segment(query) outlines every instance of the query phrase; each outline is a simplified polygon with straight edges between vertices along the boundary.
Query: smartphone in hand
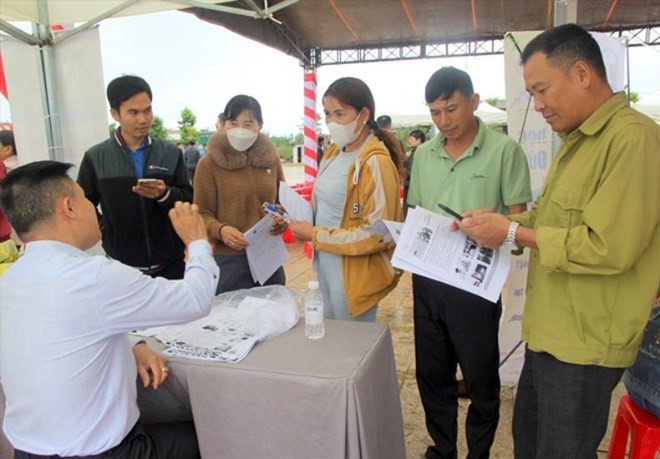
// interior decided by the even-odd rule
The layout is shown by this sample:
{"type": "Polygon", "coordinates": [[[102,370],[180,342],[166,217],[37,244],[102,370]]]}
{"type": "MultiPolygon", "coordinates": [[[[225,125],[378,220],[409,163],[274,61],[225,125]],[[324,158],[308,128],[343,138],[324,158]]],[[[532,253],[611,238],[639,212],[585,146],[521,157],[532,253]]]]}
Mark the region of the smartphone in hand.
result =
{"type": "Polygon", "coordinates": [[[154,178],[141,178],[137,180],[138,185],[146,185],[155,183],[158,180],[154,178]]]}
{"type": "Polygon", "coordinates": [[[265,202],[263,204],[263,208],[266,212],[278,217],[284,218],[283,219],[287,222],[289,221],[289,217],[287,213],[280,209],[275,205],[271,203],[265,202]]]}

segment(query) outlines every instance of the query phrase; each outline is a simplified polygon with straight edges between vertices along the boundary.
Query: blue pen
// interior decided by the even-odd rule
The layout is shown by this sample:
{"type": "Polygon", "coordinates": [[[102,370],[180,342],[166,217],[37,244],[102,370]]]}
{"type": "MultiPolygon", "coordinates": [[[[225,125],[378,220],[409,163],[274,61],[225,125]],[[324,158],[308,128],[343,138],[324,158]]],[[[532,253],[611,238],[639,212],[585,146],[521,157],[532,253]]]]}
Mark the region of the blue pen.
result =
{"type": "Polygon", "coordinates": [[[263,203],[263,208],[266,212],[282,218],[286,221],[288,222],[289,218],[288,214],[279,209],[278,207],[273,204],[266,202],[263,203]]]}

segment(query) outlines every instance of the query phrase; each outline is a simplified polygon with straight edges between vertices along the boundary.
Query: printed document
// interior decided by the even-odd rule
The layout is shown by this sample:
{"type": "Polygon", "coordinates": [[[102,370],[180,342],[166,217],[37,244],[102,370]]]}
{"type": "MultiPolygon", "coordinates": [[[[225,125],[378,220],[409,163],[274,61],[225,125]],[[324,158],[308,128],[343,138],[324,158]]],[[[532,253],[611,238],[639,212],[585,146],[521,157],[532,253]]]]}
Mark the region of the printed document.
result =
{"type": "Polygon", "coordinates": [[[510,250],[503,246],[496,250],[479,247],[477,243],[461,231],[451,232],[447,229],[453,220],[419,207],[409,209],[409,210],[392,259],[393,266],[448,284],[496,303],[508,274],[511,256],[510,250]]]}
{"type": "Polygon", "coordinates": [[[311,205],[304,198],[289,187],[290,186],[281,180],[279,188],[279,200],[282,205],[291,219],[298,221],[304,221],[313,224],[313,210],[311,205]]]}
{"type": "Polygon", "coordinates": [[[396,243],[398,242],[404,224],[400,222],[385,220],[379,220],[368,226],[363,228],[366,232],[373,234],[378,234],[383,236],[383,242],[387,243],[393,241],[396,243]]]}
{"type": "Polygon", "coordinates": [[[246,250],[247,257],[251,273],[254,280],[262,285],[281,267],[288,257],[288,252],[282,239],[281,235],[271,235],[270,230],[272,225],[273,219],[270,215],[266,215],[244,234],[249,244],[246,250]]]}
{"type": "Polygon", "coordinates": [[[297,304],[293,295],[286,295],[285,286],[270,286],[252,289],[256,296],[242,295],[242,299],[237,305],[234,298],[227,299],[232,295],[221,294],[217,297],[209,315],[205,317],[186,324],[150,328],[136,333],[140,336],[153,336],[168,347],[163,355],[202,360],[233,362],[239,362],[245,358],[257,343],[284,332],[294,326],[298,320],[297,304]],[[278,290],[282,291],[273,295],[273,299],[259,297],[259,289],[278,290]]]}

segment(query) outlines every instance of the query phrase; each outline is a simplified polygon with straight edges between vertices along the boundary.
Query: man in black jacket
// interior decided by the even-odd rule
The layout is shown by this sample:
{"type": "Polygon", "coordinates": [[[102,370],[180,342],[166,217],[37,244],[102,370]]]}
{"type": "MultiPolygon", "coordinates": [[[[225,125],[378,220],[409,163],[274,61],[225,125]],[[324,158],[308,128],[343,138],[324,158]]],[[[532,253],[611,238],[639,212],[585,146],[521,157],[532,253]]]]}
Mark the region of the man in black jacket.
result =
{"type": "Polygon", "coordinates": [[[113,118],[120,126],[108,139],[90,148],[85,154],[79,169],[78,182],[91,202],[101,210],[100,220],[103,248],[109,257],[139,269],[146,274],[173,279],[182,279],[184,270],[184,245],[176,234],[168,218],[168,212],[176,201],[192,202],[192,189],[182,156],[173,143],[148,136],[152,120],[152,92],[147,82],[138,76],[123,76],[115,79],[108,85],[107,96],[113,118]]]}

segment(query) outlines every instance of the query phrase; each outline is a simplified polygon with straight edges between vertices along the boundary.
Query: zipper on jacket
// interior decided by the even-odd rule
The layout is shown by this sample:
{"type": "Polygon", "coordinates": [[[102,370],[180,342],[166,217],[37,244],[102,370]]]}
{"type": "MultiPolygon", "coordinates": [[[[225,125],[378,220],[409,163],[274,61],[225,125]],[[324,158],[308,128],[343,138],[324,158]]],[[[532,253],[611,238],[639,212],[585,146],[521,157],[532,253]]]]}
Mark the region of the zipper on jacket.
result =
{"type": "Polygon", "coordinates": [[[353,175],[353,185],[357,185],[359,181],[359,177],[361,161],[358,157],[355,161],[355,167],[353,175]]]}
{"type": "MultiPolygon", "coordinates": [[[[149,231],[149,226],[147,220],[145,202],[146,198],[140,196],[140,202],[144,233],[147,256],[147,267],[151,267],[154,265],[150,242],[149,231]]],[[[149,158],[151,151],[151,143],[149,140],[145,149],[145,155],[143,168],[143,172],[146,172],[148,169],[149,158]]]]}

